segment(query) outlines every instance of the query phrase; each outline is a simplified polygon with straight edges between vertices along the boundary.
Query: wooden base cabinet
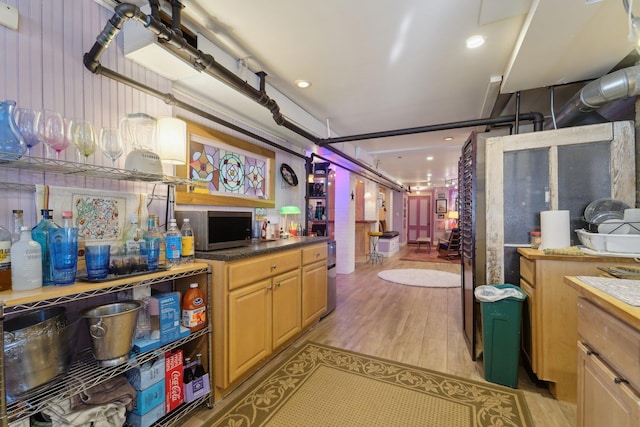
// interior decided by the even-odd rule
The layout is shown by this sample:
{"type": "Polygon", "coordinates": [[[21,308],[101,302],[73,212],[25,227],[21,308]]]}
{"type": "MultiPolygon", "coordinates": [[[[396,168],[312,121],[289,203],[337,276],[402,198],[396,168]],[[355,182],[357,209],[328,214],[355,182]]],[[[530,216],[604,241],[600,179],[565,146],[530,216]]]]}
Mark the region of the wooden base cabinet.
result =
{"type": "Polygon", "coordinates": [[[578,426],[583,427],[614,426],[628,427],[637,426],[640,418],[640,396],[638,392],[640,381],[640,332],[616,318],[604,310],[581,297],[578,302],[578,331],[580,338],[578,345],[578,426]]]}
{"type": "Polygon", "coordinates": [[[234,261],[208,261],[212,268],[214,291],[213,305],[215,396],[218,400],[235,385],[254,371],[278,349],[295,339],[303,329],[318,321],[327,308],[327,243],[310,244],[297,249],[277,251],[266,255],[251,256],[234,261]]]}
{"type": "Polygon", "coordinates": [[[601,272],[597,266],[613,266],[633,262],[632,258],[623,258],[584,256],[546,255],[538,249],[519,248],[520,258],[520,286],[527,295],[523,309],[523,322],[522,347],[524,355],[538,379],[549,382],[549,390],[556,399],[576,403],[577,383],[577,349],[576,344],[578,340],[576,307],[578,299],[578,292],[564,284],[564,277],[581,275],[596,276],[601,272]]]}

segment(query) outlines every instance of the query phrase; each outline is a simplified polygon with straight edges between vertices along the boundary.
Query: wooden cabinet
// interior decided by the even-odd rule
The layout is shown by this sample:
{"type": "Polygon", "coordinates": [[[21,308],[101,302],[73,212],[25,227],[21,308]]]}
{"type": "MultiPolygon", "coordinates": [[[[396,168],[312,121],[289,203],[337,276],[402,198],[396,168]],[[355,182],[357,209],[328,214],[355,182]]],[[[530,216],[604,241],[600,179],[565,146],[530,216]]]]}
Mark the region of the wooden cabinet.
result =
{"type": "Polygon", "coordinates": [[[275,350],[288,342],[299,334],[301,330],[302,283],[301,276],[301,249],[279,251],[265,255],[252,256],[235,261],[208,261],[212,267],[214,286],[214,375],[217,397],[221,397],[228,388],[250,373],[275,350]]]}
{"type": "Polygon", "coordinates": [[[605,257],[548,255],[536,249],[520,248],[520,285],[527,295],[523,312],[523,352],[530,363],[532,370],[540,380],[548,381],[550,391],[557,400],[576,402],[577,384],[577,311],[578,292],[564,284],[564,276],[586,275],[597,276],[600,272],[597,266],[611,266],[634,262],[633,259],[605,257]]]}
{"type": "Polygon", "coordinates": [[[302,327],[305,328],[309,326],[319,319],[321,315],[325,313],[327,309],[327,243],[313,245],[302,250],[302,327]]]}
{"type": "Polygon", "coordinates": [[[640,380],[640,331],[626,324],[599,307],[580,297],[577,304],[578,310],[578,332],[580,339],[578,346],[578,427],[615,426],[629,427],[636,426],[640,417],[640,396],[637,391],[640,380]]]}

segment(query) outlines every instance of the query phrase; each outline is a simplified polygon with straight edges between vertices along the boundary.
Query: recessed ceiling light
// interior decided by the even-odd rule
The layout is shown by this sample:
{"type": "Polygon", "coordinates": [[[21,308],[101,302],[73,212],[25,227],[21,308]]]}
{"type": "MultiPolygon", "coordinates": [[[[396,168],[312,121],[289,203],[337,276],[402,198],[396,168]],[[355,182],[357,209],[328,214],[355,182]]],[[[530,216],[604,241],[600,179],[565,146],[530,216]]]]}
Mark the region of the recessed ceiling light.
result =
{"type": "Polygon", "coordinates": [[[431,177],[432,175],[432,173],[427,173],[427,177],[431,177]]]}
{"type": "Polygon", "coordinates": [[[310,82],[306,80],[296,80],[295,83],[299,88],[307,88],[311,86],[311,82],[310,82]]]}
{"type": "Polygon", "coordinates": [[[427,155],[426,160],[429,161],[433,160],[433,156],[428,156],[427,155]]]}
{"type": "Polygon", "coordinates": [[[471,49],[480,47],[481,46],[485,43],[485,37],[481,35],[476,35],[469,37],[466,41],[466,46],[471,49]]]}
{"type": "Polygon", "coordinates": [[[453,139],[453,137],[449,137],[451,136],[443,138],[445,142],[446,141],[452,141],[453,139]]]}

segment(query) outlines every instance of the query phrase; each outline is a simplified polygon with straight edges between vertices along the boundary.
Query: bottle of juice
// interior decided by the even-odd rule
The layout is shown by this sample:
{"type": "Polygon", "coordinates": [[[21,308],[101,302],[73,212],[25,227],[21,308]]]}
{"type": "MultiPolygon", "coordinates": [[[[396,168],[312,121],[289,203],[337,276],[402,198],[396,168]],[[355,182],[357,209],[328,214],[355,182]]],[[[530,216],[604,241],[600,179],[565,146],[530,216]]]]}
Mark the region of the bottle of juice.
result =
{"type": "Polygon", "coordinates": [[[197,283],[192,283],[189,290],[184,294],[182,305],[182,325],[191,329],[192,332],[196,331],[202,328],[206,325],[206,303],[203,295],[199,288],[197,283]]]}

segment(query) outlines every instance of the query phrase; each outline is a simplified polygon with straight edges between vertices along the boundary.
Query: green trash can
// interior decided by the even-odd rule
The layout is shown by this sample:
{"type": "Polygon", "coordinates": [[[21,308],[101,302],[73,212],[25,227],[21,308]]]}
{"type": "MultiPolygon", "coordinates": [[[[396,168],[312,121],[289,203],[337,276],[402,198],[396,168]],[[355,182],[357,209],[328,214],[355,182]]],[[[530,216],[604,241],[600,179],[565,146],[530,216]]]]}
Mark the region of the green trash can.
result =
{"type": "Polygon", "coordinates": [[[517,389],[518,379],[521,329],[522,305],[527,296],[519,287],[509,284],[492,285],[478,286],[474,292],[475,296],[481,303],[483,342],[483,349],[484,377],[488,381],[517,389]]]}

